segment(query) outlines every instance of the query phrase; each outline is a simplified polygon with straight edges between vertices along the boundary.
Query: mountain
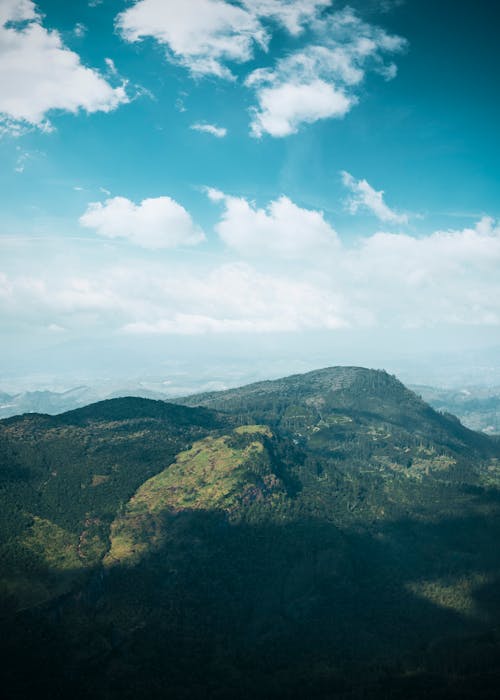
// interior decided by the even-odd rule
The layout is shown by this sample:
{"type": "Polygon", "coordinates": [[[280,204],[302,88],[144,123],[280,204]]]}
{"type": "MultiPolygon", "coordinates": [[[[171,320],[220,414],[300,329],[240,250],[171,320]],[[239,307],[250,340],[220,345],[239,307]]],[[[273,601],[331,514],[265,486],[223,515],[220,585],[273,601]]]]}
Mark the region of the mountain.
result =
{"type": "Polygon", "coordinates": [[[469,386],[462,389],[450,389],[416,385],[411,388],[435,408],[444,411],[457,415],[466,426],[474,430],[481,431],[491,434],[500,434],[500,387],[493,387],[489,388],[469,386]]]}
{"type": "Polygon", "coordinates": [[[105,383],[104,385],[95,387],[81,386],[73,388],[63,392],[45,390],[41,391],[28,391],[14,394],[0,393],[0,418],[6,418],[25,413],[43,413],[53,415],[83,407],[91,403],[110,398],[117,398],[125,396],[135,396],[141,398],[162,399],[166,398],[164,393],[152,391],[143,386],[125,387],[118,388],[105,383]]]}
{"type": "Polygon", "coordinates": [[[0,592],[7,596],[10,607],[22,608],[42,603],[67,591],[102,559],[108,547],[109,527],[119,509],[144,481],[173,461],[176,454],[194,440],[227,423],[206,409],[192,409],[144,399],[126,398],[101,402],[54,417],[34,414],[7,419],[0,423],[0,458],[2,482],[0,493],[0,537],[3,544],[0,553],[3,574],[0,584],[0,592]]]}
{"type": "Polygon", "coordinates": [[[216,387],[225,386],[219,381],[207,381],[203,379],[194,379],[180,375],[173,374],[171,379],[159,378],[149,378],[141,381],[125,380],[111,380],[95,381],[91,384],[74,387],[64,391],[42,390],[18,392],[14,393],[0,392],[0,419],[15,416],[24,413],[42,413],[54,415],[78,408],[107,399],[128,397],[147,398],[155,400],[167,400],[172,397],[216,387]]]}
{"type": "Polygon", "coordinates": [[[31,391],[13,394],[0,393],[0,418],[6,418],[26,412],[38,412],[51,414],[64,412],[89,403],[92,399],[88,400],[89,392],[88,387],[78,387],[64,392],[54,392],[46,390],[42,391],[31,391]]]}
{"type": "Polygon", "coordinates": [[[397,440],[404,442],[404,456],[400,456],[406,464],[423,453],[418,451],[418,444],[428,442],[431,449],[456,451],[457,459],[476,450],[480,454],[490,449],[491,441],[465,428],[453,415],[438,413],[394,377],[385,372],[353,367],[340,367],[319,370],[274,381],[260,382],[239,389],[195,395],[179,400],[183,405],[207,407],[235,415],[241,422],[263,422],[305,444],[308,448],[337,452],[341,449],[340,442],[361,441],[371,455],[380,450],[385,457],[392,446],[398,450],[397,440]]]}
{"type": "MultiPolygon", "coordinates": [[[[181,393],[192,395],[208,388],[225,387],[221,380],[207,381],[207,377],[199,380],[183,376],[168,380],[153,377],[143,381],[106,381],[88,386],[78,386],[62,392],[45,390],[41,391],[28,391],[15,394],[0,392],[0,419],[26,413],[38,412],[54,415],[103,400],[128,396],[175,402],[181,393]]],[[[485,432],[489,434],[500,434],[500,387],[489,388],[470,386],[461,389],[449,389],[420,385],[411,385],[411,389],[437,410],[450,413],[457,416],[464,425],[473,430],[485,432]]],[[[233,389],[227,394],[228,398],[237,393],[242,389],[233,389]]],[[[266,381],[252,386],[265,388],[266,381]]],[[[206,397],[215,396],[216,392],[211,391],[206,397]]]]}
{"type": "Polygon", "coordinates": [[[416,698],[495,698],[500,678],[500,550],[500,441],[465,428],[454,416],[440,414],[386,372],[344,366],[192,397],[177,404],[130,398],[105,401],[58,416],[28,415],[0,421],[0,540],[3,685],[13,697],[140,698],[416,698]]]}

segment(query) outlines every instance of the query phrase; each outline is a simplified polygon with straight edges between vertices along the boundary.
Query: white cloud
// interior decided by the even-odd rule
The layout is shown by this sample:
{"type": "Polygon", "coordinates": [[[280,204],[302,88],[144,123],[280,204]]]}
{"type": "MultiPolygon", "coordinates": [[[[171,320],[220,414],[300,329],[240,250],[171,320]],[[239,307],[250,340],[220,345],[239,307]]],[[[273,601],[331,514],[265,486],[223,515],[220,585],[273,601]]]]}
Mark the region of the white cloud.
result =
{"type": "Polygon", "coordinates": [[[50,275],[29,276],[25,275],[10,277],[0,274],[0,307],[5,317],[16,316],[26,322],[46,324],[47,319],[58,318],[50,322],[64,327],[64,320],[82,314],[95,313],[99,314],[115,312],[120,308],[124,309],[124,303],[117,294],[117,290],[113,290],[98,279],[87,277],[68,277],[63,274],[56,276],[52,270],[50,275]]]}
{"type": "Polygon", "coordinates": [[[343,117],[358,101],[356,89],[364,79],[368,71],[374,71],[391,80],[396,74],[396,65],[384,62],[384,54],[401,52],[407,44],[404,39],[387,33],[381,28],[365,23],[349,8],[314,21],[314,42],[278,60],[273,69],[257,69],[248,76],[245,84],[256,91],[258,106],[252,109],[251,131],[253,135],[259,137],[266,133],[279,137],[295,133],[300,125],[329,117],[343,117]]]}
{"type": "Polygon", "coordinates": [[[91,203],[80,219],[80,225],[93,229],[100,235],[109,238],[124,238],[141,247],[152,249],[172,248],[196,245],[205,239],[202,229],[196,226],[188,212],[179,204],[169,197],[162,197],[145,199],[138,205],[123,197],[108,198],[104,203],[98,202],[91,203]]]}
{"type": "Polygon", "coordinates": [[[249,333],[286,332],[306,329],[343,327],[347,324],[342,312],[342,302],[336,294],[303,280],[292,279],[283,275],[265,274],[244,263],[232,263],[197,272],[183,268],[169,267],[168,274],[157,264],[144,269],[132,264],[96,270],[88,269],[86,276],[63,271],[58,275],[46,272],[36,276],[0,277],[0,316],[6,321],[45,328],[50,323],[69,329],[92,326],[138,334],[198,335],[208,333],[249,333]]]}
{"type": "Polygon", "coordinates": [[[130,333],[194,335],[208,333],[251,333],[286,332],[310,328],[338,328],[347,325],[341,311],[342,303],[336,294],[321,289],[307,281],[290,278],[284,275],[263,273],[246,264],[234,263],[215,267],[207,275],[184,274],[181,281],[176,274],[169,281],[162,280],[155,290],[155,298],[163,300],[159,308],[148,311],[147,318],[123,325],[123,329],[130,333]]]}
{"type": "Polygon", "coordinates": [[[358,302],[372,310],[379,322],[394,326],[432,326],[445,323],[456,324],[500,325],[500,279],[497,272],[500,261],[500,224],[485,216],[475,227],[459,230],[441,231],[419,238],[401,234],[379,233],[364,239],[358,248],[345,251],[342,262],[343,274],[358,291],[358,302]]]}
{"type": "MultiPolygon", "coordinates": [[[[343,243],[321,212],[302,208],[283,195],[261,208],[244,198],[231,196],[213,188],[206,191],[211,200],[222,208],[215,230],[227,247],[223,258],[227,264],[212,256],[180,264],[173,255],[166,266],[163,256],[142,255],[129,247],[91,246],[88,241],[74,242],[41,243],[16,240],[12,247],[3,239],[0,272],[0,322],[7,327],[47,329],[50,325],[67,329],[66,337],[79,328],[152,335],[185,335],[290,332],[349,327],[407,328],[418,327],[431,328],[446,324],[500,327],[500,223],[484,216],[475,226],[458,230],[438,231],[418,237],[381,231],[351,243],[343,243]],[[40,246],[41,258],[19,254],[21,246],[40,246]],[[86,249],[87,257],[75,254],[86,249]]],[[[123,237],[144,248],[168,248],[199,243],[205,237],[184,208],[166,196],[135,204],[122,196],[89,205],[80,222],[108,238],[123,237]]]]}
{"type": "Polygon", "coordinates": [[[136,42],[150,36],[165,47],[169,59],[187,68],[196,76],[212,75],[227,79],[235,79],[230,64],[247,62],[254,58],[257,49],[266,52],[273,33],[279,25],[295,38],[303,34],[307,43],[278,60],[273,68],[259,68],[251,73],[244,84],[256,92],[257,104],[252,110],[251,133],[258,137],[266,133],[276,137],[287,136],[297,131],[301,124],[314,122],[320,119],[342,117],[359,101],[356,89],[369,71],[377,72],[388,80],[395,77],[397,69],[393,62],[385,63],[384,56],[402,51],[406,45],[405,40],[363,21],[349,8],[333,13],[322,12],[332,5],[332,0],[241,0],[237,3],[226,0],[191,0],[180,3],[175,0],[137,0],[117,17],[117,28],[127,41],[136,42]]]}
{"type": "Polygon", "coordinates": [[[232,249],[244,255],[259,256],[278,256],[291,259],[300,259],[323,254],[335,250],[339,244],[336,232],[326,221],[322,212],[300,208],[284,195],[269,203],[266,209],[260,209],[243,198],[230,196],[209,188],[206,192],[212,201],[224,204],[224,211],[220,220],[215,229],[222,241],[232,249]]]}
{"type": "MultiPolygon", "coordinates": [[[[385,330],[415,327],[432,328],[444,325],[500,326],[500,224],[484,217],[476,226],[460,230],[440,231],[418,238],[407,235],[382,232],[366,237],[353,247],[340,244],[326,256],[320,247],[314,257],[304,257],[298,266],[273,265],[265,251],[250,264],[239,261],[223,264],[210,258],[201,266],[143,259],[122,250],[120,263],[92,248],[92,254],[86,258],[59,254],[57,261],[51,251],[51,263],[41,260],[26,271],[26,256],[20,256],[17,244],[12,253],[19,267],[7,273],[6,249],[2,250],[2,271],[0,275],[0,317],[3,328],[44,329],[53,324],[66,328],[68,333],[101,329],[108,334],[120,330],[134,334],[192,334],[289,332],[326,329],[371,327],[385,330]]],[[[315,227],[316,221],[304,219],[303,226],[315,227]]]]}
{"type": "Polygon", "coordinates": [[[216,125],[205,123],[193,123],[190,128],[197,131],[210,134],[218,138],[224,138],[227,134],[227,129],[216,125]]]}
{"type": "Polygon", "coordinates": [[[256,48],[266,50],[270,39],[269,29],[263,24],[262,19],[271,20],[281,25],[293,35],[299,35],[306,24],[313,21],[321,8],[329,5],[331,0],[243,0],[237,5],[226,0],[192,0],[181,2],[177,0],[139,0],[117,17],[117,27],[126,41],[135,42],[150,36],[167,48],[169,58],[185,66],[195,75],[213,75],[231,80],[234,76],[227,64],[232,62],[243,63],[252,59],[256,48]]]}
{"type": "Polygon", "coordinates": [[[118,75],[118,71],[114,62],[113,59],[109,58],[105,58],[105,62],[107,67],[110,74],[115,76],[118,75]]]}
{"type": "Polygon", "coordinates": [[[74,28],[73,33],[74,33],[76,37],[81,38],[86,34],[88,30],[86,26],[82,23],[77,23],[74,28]]]}
{"type": "Polygon", "coordinates": [[[255,43],[265,48],[268,40],[267,34],[254,15],[243,8],[221,0],[192,0],[180,3],[176,0],[140,0],[117,17],[117,26],[123,37],[130,42],[135,42],[145,37],[152,37],[169,49],[170,57],[188,68],[195,74],[212,74],[220,77],[231,78],[231,72],[225,65],[226,61],[246,62],[252,57],[255,43]]]}
{"type": "Polygon", "coordinates": [[[259,108],[251,110],[253,115],[251,126],[252,134],[257,137],[261,137],[265,132],[275,137],[283,137],[297,132],[300,125],[304,123],[311,123],[321,119],[344,116],[351,108],[356,100],[347,96],[344,92],[321,80],[314,80],[308,83],[285,82],[271,87],[265,87],[259,90],[258,95],[259,108]]]}
{"type": "Polygon", "coordinates": [[[32,0],[2,0],[0,7],[0,24],[3,25],[8,22],[19,22],[30,21],[36,18],[36,9],[32,0]]]}
{"type": "Polygon", "coordinates": [[[20,132],[24,126],[34,126],[46,130],[50,129],[49,114],[54,110],[61,110],[73,113],[83,110],[89,113],[100,111],[109,112],[128,101],[124,86],[113,87],[96,71],[82,65],[79,56],[64,45],[58,31],[45,29],[32,0],[3,0],[0,10],[0,130],[14,134],[20,132]],[[10,24],[21,21],[23,25],[10,24]]]}
{"type": "Polygon", "coordinates": [[[317,17],[320,10],[331,5],[331,0],[243,0],[243,3],[248,10],[261,18],[270,18],[277,22],[286,28],[290,34],[296,36],[302,33],[306,25],[310,23],[317,17]]]}
{"type": "Polygon", "coordinates": [[[408,216],[405,214],[398,213],[390,208],[384,201],[384,191],[376,191],[365,179],[357,180],[348,172],[344,171],[341,173],[343,184],[350,190],[351,195],[346,203],[349,211],[353,214],[357,213],[360,208],[365,209],[371,212],[382,222],[396,224],[408,224],[408,216]]]}

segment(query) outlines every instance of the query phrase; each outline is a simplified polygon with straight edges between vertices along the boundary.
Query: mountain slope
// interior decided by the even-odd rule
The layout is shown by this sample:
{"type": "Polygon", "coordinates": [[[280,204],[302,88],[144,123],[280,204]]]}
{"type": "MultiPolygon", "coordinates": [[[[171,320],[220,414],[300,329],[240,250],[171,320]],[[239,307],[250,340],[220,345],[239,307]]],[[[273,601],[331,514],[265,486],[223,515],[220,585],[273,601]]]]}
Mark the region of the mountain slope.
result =
{"type": "Polygon", "coordinates": [[[166,527],[162,524],[162,516],[166,514],[174,515],[180,512],[214,510],[235,516],[241,506],[253,500],[282,495],[283,487],[273,470],[265,439],[272,437],[268,428],[261,426],[243,426],[228,435],[216,438],[208,437],[194,443],[190,449],[177,455],[175,463],[143,484],[128,503],[124,513],[113,522],[110,538],[110,549],[104,561],[105,566],[136,563],[145,554],[160,548],[164,541],[166,527]]]}
{"type": "Polygon", "coordinates": [[[81,575],[98,565],[108,548],[109,527],[118,510],[143,482],[169,465],[177,453],[195,440],[225,425],[227,421],[205,409],[191,409],[143,399],[126,398],[101,402],[54,417],[32,414],[0,421],[0,560],[4,574],[0,578],[0,592],[20,607],[44,601],[69,589],[81,575]]]}
{"type": "Polygon", "coordinates": [[[385,372],[352,367],[342,367],[320,370],[279,380],[259,383],[228,391],[197,395],[180,400],[186,405],[210,407],[232,415],[242,422],[259,422],[268,424],[302,444],[310,451],[340,459],[347,453],[367,465],[391,466],[397,468],[414,467],[410,474],[418,469],[444,469],[448,460],[449,473],[466,480],[473,479],[472,466],[477,461],[496,454],[496,446],[491,440],[466,428],[453,416],[438,413],[395,378],[385,372]]]}
{"type": "Polygon", "coordinates": [[[439,415],[391,375],[360,368],[333,368],[185,400],[190,406],[134,399],[105,402],[56,417],[27,416],[0,422],[0,448],[6,518],[3,523],[2,563],[4,595],[5,685],[19,697],[170,698],[382,698],[461,697],[487,698],[500,677],[500,604],[497,591],[500,579],[500,455],[497,442],[464,428],[454,417],[439,415]]]}
{"type": "Polygon", "coordinates": [[[411,427],[412,431],[421,431],[428,435],[430,431],[434,434],[440,431],[454,434],[463,443],[477,438],[473,432],[459,426],[457,421],[438,413],[394,377],[385,372],[356,367],[332,367],[278,380],[261,382],[236,389],[189,396],[176,402],[191,406],[201,406],[235,414],[251,416],[259,415],[264,419],[285,429],[302,428],[321,419],[324,412],[337,412],[343,409],[378,418],[402,427],[411,427]]]}

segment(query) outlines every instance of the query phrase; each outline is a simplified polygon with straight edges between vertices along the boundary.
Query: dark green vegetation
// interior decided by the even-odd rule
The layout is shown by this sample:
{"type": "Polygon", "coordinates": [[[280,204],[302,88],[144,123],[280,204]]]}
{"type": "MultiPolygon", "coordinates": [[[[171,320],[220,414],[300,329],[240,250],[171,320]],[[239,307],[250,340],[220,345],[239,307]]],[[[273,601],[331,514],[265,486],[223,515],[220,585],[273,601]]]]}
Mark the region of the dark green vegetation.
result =
{"type": "Polygon", "coordinates": [[[23,608],[42,603],[73,588],[86,572],[97,566],[108,549],[109,528],[119,510],[142,483],[174,461],[176,454],[190,443],[227,423],[208,411],[201,411],[144,399],[121,399],[99,403],[55,417],[30,414],[0,422],[0,458],[2,486],[0,490],[0,593],[3,607],[23,608]]]}
{"type": "Polygon", "coordinates": [[[500,443],[463,427],[454,416],[439,414],[387,373],[354,368],[333,368],[184,400],[183,406],[138,399],[110,400],[55,417],[30,415],[0,422],[1,515],[2,683],[12,697],[137,698],[496,698],[500,681],[500,443]]]}

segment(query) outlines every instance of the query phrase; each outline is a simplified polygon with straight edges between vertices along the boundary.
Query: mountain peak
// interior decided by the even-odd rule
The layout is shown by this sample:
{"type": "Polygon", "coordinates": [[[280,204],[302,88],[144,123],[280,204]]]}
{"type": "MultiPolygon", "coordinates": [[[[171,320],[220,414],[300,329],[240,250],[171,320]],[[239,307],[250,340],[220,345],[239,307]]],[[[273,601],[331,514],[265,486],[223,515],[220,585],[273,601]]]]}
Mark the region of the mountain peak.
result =
{"type": "Polygon", "coordinates": [[[203,407],[234,415],[242,422],[252,422],[265,423],[301,437],[324,430],[326,424],[343,421],[352,423],[352,429],[375,423],[382,429],[386,425],[438,443],[448,448],[489,450],[490,444],[487,438],[465,428],[455,417],[438,413],[394,376],[385,371],[352,366],[341,366],[320,369],[275,380],[264,381],[229,390],[199,394],[177,400],[184,405],[203,407]]]}
{"type": "Polygon", "coordinates": [[[334,366],[292,375],[277,379],[260,381],[241,387],[221,391],[207,392],[186,397],[177,400],[185,405],[205,405],[218,404],[220,398],[225,402],[236,396],[245,395],[248,399],[269,394],[280,395],[288,395],[292,392],[300,392],[303,396],[318,394],[346,389],[358,382],[364,382],[373,386],[383,386],[393,383],[403,387],[400,381],[385,371],[353,366],[334,366]]]}

